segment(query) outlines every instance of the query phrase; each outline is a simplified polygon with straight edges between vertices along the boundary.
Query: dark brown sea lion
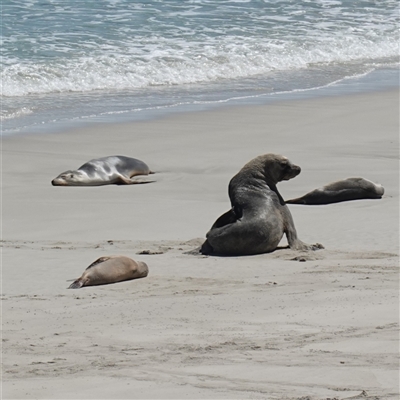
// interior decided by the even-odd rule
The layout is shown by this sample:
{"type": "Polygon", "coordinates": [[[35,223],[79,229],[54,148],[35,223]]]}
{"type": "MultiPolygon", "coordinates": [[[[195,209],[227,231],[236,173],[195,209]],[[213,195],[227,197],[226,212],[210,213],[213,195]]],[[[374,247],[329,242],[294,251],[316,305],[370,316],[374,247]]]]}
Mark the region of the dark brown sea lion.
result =
{"type": "Polygon", "coordinates": [[[69,289],[77,289],[86,286],[102,285],[146,277],[148,274],[148,267],[144,262],[136,261],[124,256],[105,256],[99,258],[86,268],[81,277],[75,280],[69,287],[69,289]]]}
{"type": "Polygon", "coordinates": [[[229,184],[229,195],[232,207],[229,211],[218,218],[206,235],[207,239],[203,244],[200,251],[204,254],[229,255],[246,255],[270,252],[276,249],[284,234],[286,234],[290,248],[298,250],[305,250],[321,248],[321,245],[308,245],[298,239],[291,213],[277,189],[276,184],[281,181],[291,179],[297,176],[301,171],[300,167],[293,164],[284,156],[272,154],[266,154],[255,158],[246,164],[231,180],[229,184]]]}
{"type": "Polygon", "coordinates": [[[287,204],[319,205],[323,205],[353,200],[366,199],[380,199],[384,193],[384,188],[380,185],[366,179],[359,177],[355,178],[349,178],[331,183],[312,191],[301,197],[286,201],[287,204]]]}
{"type": "Polygon", "coordinates": [[[96,186],[112,184],[128,184],[149,183],[154,181],[141,178],[133,178],[138,175],[147,175],[153,173],[145,163],[137,159],[124,156],[109,156],[91,160],[84,164],[76,170],[69,170],[62,173],[51,181],[53,186],[96,186]]]}

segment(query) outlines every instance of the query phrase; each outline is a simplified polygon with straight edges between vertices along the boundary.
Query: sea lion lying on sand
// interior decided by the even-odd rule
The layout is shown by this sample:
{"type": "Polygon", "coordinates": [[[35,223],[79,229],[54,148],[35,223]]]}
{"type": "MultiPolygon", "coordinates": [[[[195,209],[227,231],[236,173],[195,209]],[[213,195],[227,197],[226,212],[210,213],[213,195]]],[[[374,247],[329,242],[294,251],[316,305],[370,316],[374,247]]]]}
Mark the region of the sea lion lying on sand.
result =
{"type": "Polygon", "coordinates": [[[276,249],[284,234],[286,234],[290,248],[298,250],[305,250],[321,248],[321,245],[308,245],[298,239],[291,213],[277,189],[276,184],[281,181],[291,179],[297,176],[301,171],[300,167],[293,164],[284,156],[272,154],[266,154],[255,158],[246,164],[231,180],[229,184],[229,197],[233,208],[218,218],[206,235],[207,239],[203,244],[200,250],[202,254],[233,255],[246,255],[270,252],[276,249]]]}
{"type": "Polygon", "coordinates": [[[147,175],[153,173],[145,163],[137,159],[123,156],[109,156],[91,160],[84,164],[76,170],[69,170],[62,173],[51,181],[53,186],[96,186],[112,184],[134,184],[155,182],[150,180],[139,178],[132,178],[138,175],[147,175]]]}
{"type": "Polygon", "coordinates": [[[287,204],[320,205],[335,203],[346,201],[362,199],[380,199],[384,193],[384,188],[380,185],[372,182],[363,178],[358,177],[356,178],[349,178],[331,183],[320,188],[314,190],[301,197],[286,201],[287,204]]]}
{"type": "Polygon", "coordinates": [[[81,277],[75,280],[68,288],[71,289],[77,289],[86,286],[102,285],[146,277],[148,274],[148,267],[144,262],[136,261],[124,256],[105,256],[99,258],[86,268],[81,277]]]}

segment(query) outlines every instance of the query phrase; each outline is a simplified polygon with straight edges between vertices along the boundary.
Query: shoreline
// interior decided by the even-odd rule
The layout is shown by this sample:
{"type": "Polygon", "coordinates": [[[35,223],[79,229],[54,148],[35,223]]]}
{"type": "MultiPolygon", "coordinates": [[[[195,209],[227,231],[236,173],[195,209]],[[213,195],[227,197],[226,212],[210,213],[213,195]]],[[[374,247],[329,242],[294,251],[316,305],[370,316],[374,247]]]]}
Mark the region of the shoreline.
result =
{"type": "MultiPolygon", "coordinates": [[[[250,89],[242,94],[233,94],[229,97],[216,100],[190,101],[186,103],[151,107],[129,111],[121,111],[88,116],[69,118],[62,120],[22,127],[22,131],[2,132],[5,137],[20,135],[48,133],[60,133],[73,130],[87,128],[99,124],[129,123],[149,121],[160,119],[170,116],[179,115],[187,113],[219,110],[227,107],[248,106],[254,105],[259,106],[283,102],[308,100],[323,98],[380,92],[389,90],[398,90],[400,86],[398,75],[398,67],[387,67],[378,69],[355,76],[342,78],[337,81],[319,87],[299,89],[259,94],[255,91],[250,89]]],[[[121,96],[127,95],[122,91],[121,96]]],[[[79,92],[73,95],[79,96],[79,92]]],[[[4,120],[3,125],[8,121],[4,120]]],[[[192,87],[188,84],[187,88],[192,87]]]]}
{"type": "Polygon", "coordinates": [[[130,123],[102,124],[60,133],[18,135],[2,138],[2,192],[3,372],[2,399],[52,398],[57,399],[164,399],[263,399],[334,398],[343,399],[359,396],[391,400],[398,398],[399,246],[399,90],[235,107],[170,115],[160,119],[130,123]],[[386,191],[382,200],[364,200],[321,206],[289,206],[300,239],[309,243],[321,242],[326,249],[308,253],[282,249],[272,253],[245,257],[207,257],[189,253],[199,246],[214,220],[229,208],[228,181],[250,159],[265,152],[283,154],[303,169],[297,178],[277,185],[284,199],[295,197],[333,181],[357,175],[382,184],[386,191]],[[154,172],[155,182],[147,185],[88,187],[52,187],[50,181],[62,171],[78,167],[90,159],[113,154],[126,155],[144,160],[154,172]],[[146,279],[67,291],[69,280],[78,277],[96,257],[119,253],[147,263],[150,271],[146,279]]]}

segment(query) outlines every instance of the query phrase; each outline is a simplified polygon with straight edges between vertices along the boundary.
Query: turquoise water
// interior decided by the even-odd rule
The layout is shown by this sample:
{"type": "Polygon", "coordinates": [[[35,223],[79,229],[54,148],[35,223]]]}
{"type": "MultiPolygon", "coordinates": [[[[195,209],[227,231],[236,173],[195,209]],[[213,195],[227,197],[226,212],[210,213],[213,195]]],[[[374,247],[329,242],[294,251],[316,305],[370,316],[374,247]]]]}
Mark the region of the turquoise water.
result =
{"type": "Polygon", "coordinates": [[[261,0],[158,0],[140,1],[116,0],[29,0],[25,1],[3,0],[1,5],[2,19],[1,71],[2,89],[2,133],[9,134],[57,129],[66,124],[87,123],[91,121],[117,121],[151,117],[164,112],[209,107],[223,103],[267,101],[280,93],[292,94],[319,88],[352,86],[359,90],[357,81],[387,87],[398,84],[399,46],[399,8],[397,1],[357,1],[321,0],[317,1],[261,0]]]}

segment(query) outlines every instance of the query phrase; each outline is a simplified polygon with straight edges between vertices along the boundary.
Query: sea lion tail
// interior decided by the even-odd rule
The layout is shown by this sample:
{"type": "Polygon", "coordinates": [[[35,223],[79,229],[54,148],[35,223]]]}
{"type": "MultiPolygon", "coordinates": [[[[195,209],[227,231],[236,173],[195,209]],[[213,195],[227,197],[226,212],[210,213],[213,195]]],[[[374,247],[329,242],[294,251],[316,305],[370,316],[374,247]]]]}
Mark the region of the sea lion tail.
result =
{"type": "Polygon", "coordinates": [[[83,280],[79,278],[80,279],[75,280],[68,288],[69,289],[78,289],[82,287],[83,287],[84,282],[83,281],[83,280]]]}

